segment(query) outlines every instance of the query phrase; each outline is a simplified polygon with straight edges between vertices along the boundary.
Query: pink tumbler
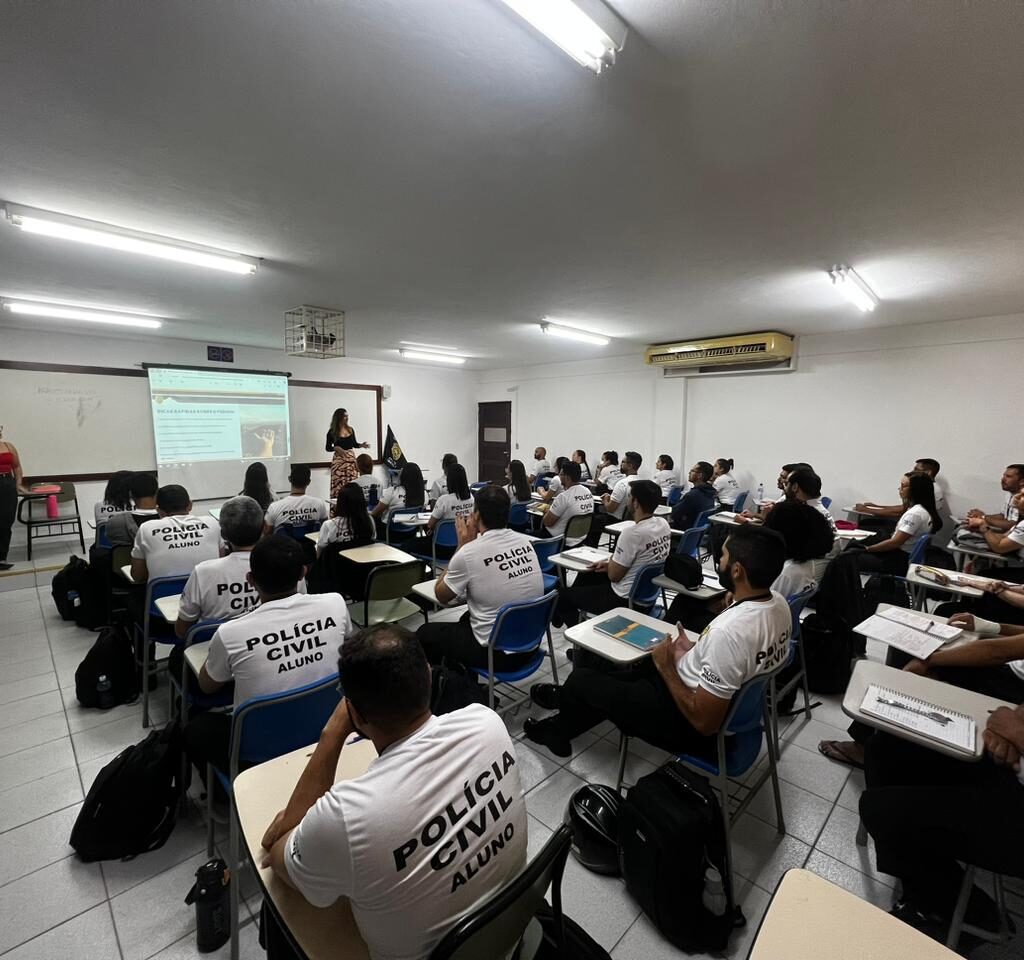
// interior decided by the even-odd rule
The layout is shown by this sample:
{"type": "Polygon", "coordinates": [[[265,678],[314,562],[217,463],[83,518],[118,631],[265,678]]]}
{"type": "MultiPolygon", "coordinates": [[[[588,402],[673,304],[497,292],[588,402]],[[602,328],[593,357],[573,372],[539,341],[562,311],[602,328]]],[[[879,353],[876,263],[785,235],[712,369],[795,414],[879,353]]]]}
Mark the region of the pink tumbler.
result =
{"type": "Polygon", "coordinates": [[[56,495],[50,494],[46,499],[46,514],[48,519],[56,519],[59,515],[59,509],[56,495]]]}

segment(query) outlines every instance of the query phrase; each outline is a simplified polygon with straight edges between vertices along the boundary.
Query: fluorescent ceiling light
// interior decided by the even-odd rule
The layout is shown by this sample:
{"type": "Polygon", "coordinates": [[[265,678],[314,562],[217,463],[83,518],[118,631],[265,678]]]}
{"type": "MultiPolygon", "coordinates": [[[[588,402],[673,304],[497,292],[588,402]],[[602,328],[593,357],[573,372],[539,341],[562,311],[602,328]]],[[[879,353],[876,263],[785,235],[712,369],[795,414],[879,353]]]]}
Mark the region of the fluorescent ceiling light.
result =
{"type": "Polygon", "coordinates": [[[190,243],[54,213],[11,204],[7,204],[4,211],[10,223],[29,233],[88,244],[101,247],[244,275],[250,275],[256,272],[258,261],[252,258],[190,243]]]}
{"type": "Polygon", "coordinates": [[[432,344],[402,340],[398,342],[405,346],[410,346],[416,348],[423,348],[428,350],[445,351],[454,351],[458,349],[457,347],[451,346],[436,345],[432,344]]]}
{"type": "Polygon", "coordinates": [[[13,314],[135,327],[150,329],[159,329],[162,325],[159,320],[119,313],[74,306],[37,302],[10,300],[5,299],[2,304],[3,309],[13,314]]]}
{"type": "Polygon", "coordinates": [[[610,342],[609,338],[562,324],[557,325],[545,319],[540,325],[541,331],[548,335],[577,341],[600,346],[606,345],[610,342]]]}
{"type": "Polygon", "coordinates": [[[855,305],[863,312],[872,312],[880,302],[878,297],[867,284],[851,267],[842,265],[835,265],[829,272],[833,285],[844,297],[855,305]]]}
{"type": "Polygon", "coordinates": [[[400,349],[399,352],[402,357],[409,360],[414,360],[445,363],[460,365],[465,363],[467,358],[450,354],[431,353],[423,351],[404,349],[400,349]]]}
{"type": "Polygon", "coordinates": [[[598,73],[615,62],[615,55],[625,44],[627,26],[599,0],[503,0],[507,5],[579,63],[598,73]]]}

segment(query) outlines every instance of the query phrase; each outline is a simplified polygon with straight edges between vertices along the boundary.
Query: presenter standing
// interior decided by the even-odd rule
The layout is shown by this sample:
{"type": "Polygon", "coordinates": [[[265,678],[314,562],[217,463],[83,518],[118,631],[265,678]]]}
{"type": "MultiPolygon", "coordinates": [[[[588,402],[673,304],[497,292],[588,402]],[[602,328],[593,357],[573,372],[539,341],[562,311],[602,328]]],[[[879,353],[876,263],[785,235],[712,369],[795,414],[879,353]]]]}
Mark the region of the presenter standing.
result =
{"type": "Polygon", "coordinates": [[[354,430],[349,424],[347,411],[343,408],[337,408],[333,415],[330,428],[326,437],[326,450],[334,453],[330,476],[330,498],[336,501],[339,492],[347,483],[354,482],[359,475],[354,449],[358,448],[369,449],[370,443],[358,443],[354,430]]]}
{"type": "Polygon", "coordinates": [[[28,492],[24,485],[22,467],[18,452],[14,445],[3,440],[3,426],[0,426],[0,570],[8,570],[14,565],[7,559],[17,507],[17,496],[28,492]]]}

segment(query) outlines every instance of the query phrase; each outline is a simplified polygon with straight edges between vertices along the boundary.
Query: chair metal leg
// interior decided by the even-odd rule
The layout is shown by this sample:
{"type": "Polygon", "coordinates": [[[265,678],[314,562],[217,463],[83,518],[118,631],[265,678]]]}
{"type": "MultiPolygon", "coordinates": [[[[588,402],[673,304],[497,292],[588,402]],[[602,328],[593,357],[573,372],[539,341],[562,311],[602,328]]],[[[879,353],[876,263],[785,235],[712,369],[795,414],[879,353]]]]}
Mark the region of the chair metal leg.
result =
{"type": "Polygon", "coordinates": [[[214,787],[215,776],[212,764],[207,764],[206,775],[206,785],[207,799],[206,803],[207,823],[207,854],[208,858],[213,857],[215,844],[215,827],[213,807],[214,787]]]}
{"type": "Polygon", "coordinates": [[[729,801],[727,765],[724,734],[720,732],[717,738],[718,756],[718,774],[712,778],[713,785],[719,794],[724,835],[725,872],[723,877],[726,887],[727,902],[735,905],[735,892],[733,878],[731,843],[731,817],[729,807],[729,801]]]}
{"type": "Polygon", "coordinates": [[[85,554],[86,550],[84,539],[84,533],[81,520],[80,518],[77,522],[78,532],[82,549],[82,553],[85,554]]]}
{"type": "Polygon", "coordinates": [[[491,710],[495,709],[494,684],[494,665],[493,667],[494,654],[493,637],[488,646],[488,703],[491,710]]]}
{"type": "Polygon", "coordinates": [[[550,623],[547,629],[547,635],[549,654],[551,660],[553,680],[556,686],[559,682],[558,680],[557,667],[555,653],[553,646],[553,641],[550,627],[550,623]]]}
{"type": "Polygon", "coordinates": [[[778,718],[778,700],[776,680],[774,674],[769,681],[770,708],[766,700],[766,708],[767,712],[765,721],[766,737],[772,739],[776,756],[780,756],[780,740],[778,718]]]}
{"type": "Polygon", "coordinates": [[[230,885],[230,921],[231,939],[230,954],[231,960],[239,960],[239,921],[241,864],[239,849],[239,830],[232,792],[229,802],[229,818],[230,869],[232,873],[232,881],[230,885]]]}
{"type": "Polygon", "coordinates": [[[859,820],[858,827],[855,839],[857,846],[864,847],[867,845],[868,834],[863,820],[859,820]]]}
{"type": "Polygon", "coordinates": [[[961,935],[964,918],[972,889],[974,885],[975,869],[974,865],[967,865],[955,909],[951,921],[945,945],[951,950],[955,950],[961,935]]]}
{"type": "Polygon", "coordinates": [[[150,656],[150,645],[147,635],[148,631],[144,629],[142,636],[143,651],[142,662],[142,686],[143,708],[142,724],[144,728],[150,727],[149,706],[149,678],[150,656]]]}
{"type": "Polygon", "coordinates": [[[810,699],[810,694],[808,682],[805,656],[804,647],[801,639],[797,644],[800,661],[800,676],[802,689],[804,700],[804,711],[807,721],[812,719],[810,699]]]}
{"type": "Polygon", "coordinates": [[[619,760],[617,777],[615,790],[621,793],[629,747],[629,736],[620,731],[619,760]]]}
{"type": "MultiPolygon", "coordinates": [[[[786,828],[782,805],[779,779],[777,766],[779,758],[778,740],[773,746],[766,735],[766,741],[769,757],[770,772],[772,783],[777,821],[778,833],[783,836],[786,832],[786,828]]],[[[765,722],[768,722],[768,708],[765,704],[765,722]]]]}
{"type": "Polygon", "coordinates": [[[999,929],[998,933],[1000,940],[1009,939],[1010,935],[1004,888],[1002,875],[996,873],[992,873],[994,897],[999,915],[999,929]]]}

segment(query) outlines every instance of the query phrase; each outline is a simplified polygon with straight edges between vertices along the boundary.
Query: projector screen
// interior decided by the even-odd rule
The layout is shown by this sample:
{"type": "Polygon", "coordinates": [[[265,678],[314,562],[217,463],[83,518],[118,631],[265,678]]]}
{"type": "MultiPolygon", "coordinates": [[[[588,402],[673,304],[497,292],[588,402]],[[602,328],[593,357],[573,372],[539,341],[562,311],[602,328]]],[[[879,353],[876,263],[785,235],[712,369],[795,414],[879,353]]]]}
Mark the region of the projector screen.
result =
{"type": "Polygon", "coordinates": [[[291,452],[288,397],[288,378],[282,374],[233,372],[214,369],[185,369],[170,367],[148,367],[148,373],[157,465],[160,485],[175,483],[185,486],[194,500],[235,495],[243,486],[245,467],[256,459],[266,464],[272,490],[287,489],[288,462],[291,452]]]}

